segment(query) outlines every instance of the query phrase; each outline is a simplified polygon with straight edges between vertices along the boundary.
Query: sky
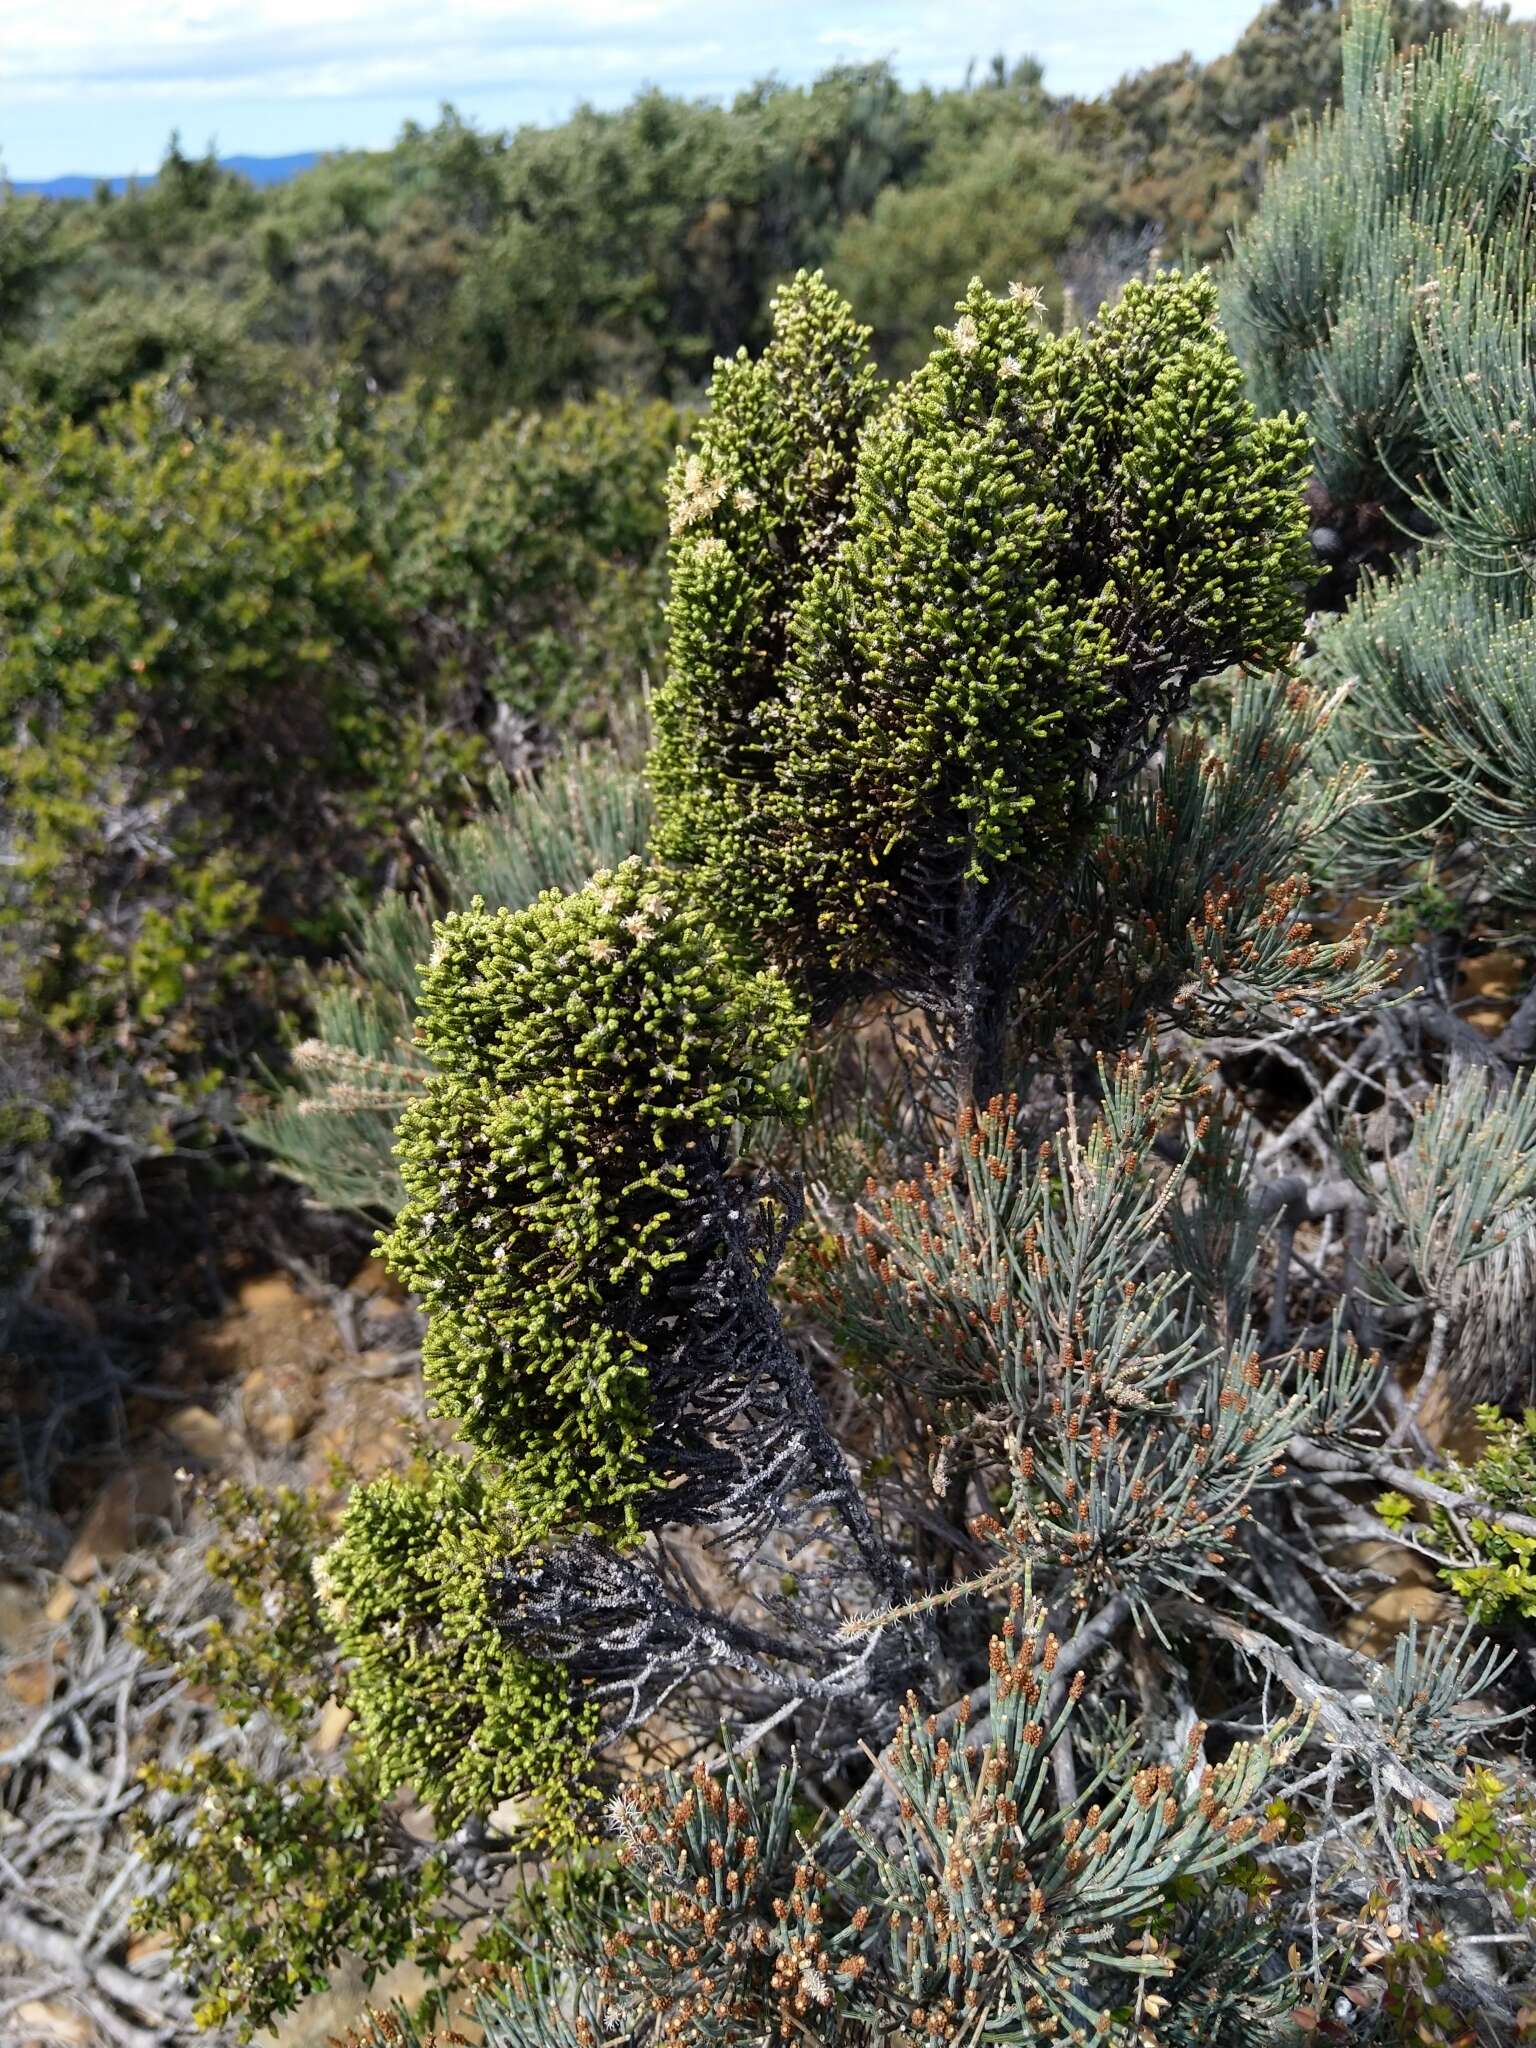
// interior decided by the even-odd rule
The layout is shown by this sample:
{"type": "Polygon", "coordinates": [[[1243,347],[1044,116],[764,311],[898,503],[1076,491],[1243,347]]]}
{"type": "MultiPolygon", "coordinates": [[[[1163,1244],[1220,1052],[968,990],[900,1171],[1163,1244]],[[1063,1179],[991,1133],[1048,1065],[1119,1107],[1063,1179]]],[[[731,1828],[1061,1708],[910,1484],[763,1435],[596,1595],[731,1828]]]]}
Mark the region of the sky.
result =
{"type": "MultiPolygon", "coordinates": [[[[1189,51],[1206,59],[1229,48],[1260,0],[921,0],[475,0],[52,0],[0,0],[0,170],[16,179],[144,173],[154,170],[174,129],[191,152],[213,143],[226,156],[387,145],[408,118],[430,123],[445,100],[484,128],[559,121],[580,101],[617,107],[649,83],[684,95],[719,98],[770,74],[798,83],[838,62],[887,58],[908,83],[957,84],[971,58],[1036,56],[1053,91],[1092,94],[1125,72],[1189,51]]],[[[1516,12],[1536,13],[1536,0],[1517,0],[1516,12]]]]}

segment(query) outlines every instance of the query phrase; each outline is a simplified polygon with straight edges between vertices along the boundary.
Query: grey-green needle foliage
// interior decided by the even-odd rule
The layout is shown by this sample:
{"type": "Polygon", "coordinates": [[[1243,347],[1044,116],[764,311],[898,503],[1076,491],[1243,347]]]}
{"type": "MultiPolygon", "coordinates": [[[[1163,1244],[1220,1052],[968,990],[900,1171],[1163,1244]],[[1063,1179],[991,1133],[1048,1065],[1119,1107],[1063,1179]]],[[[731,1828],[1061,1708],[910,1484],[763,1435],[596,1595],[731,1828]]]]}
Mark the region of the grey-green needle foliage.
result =
{"type": "Polygon", "coordinates": [[[1536,97],[1536,44],[1490,18],[1472,18],[1462,31],[1394,60],[1388,10],[1371,4],[1357,9],[1344,33],[1344,88],[1341,104],[1307,127],[1269,181],[1261,208],[1237,240],[1222,294],[1224,316],[1262,407],[1304,410],[1316,443],[1318,475],[1340,514],[1383,505],[1400,516],[1432,469],[1439,436],[1423,377],[1438,349],[1439,301],[1453,269],[1489,262],[1511,282],[1499,252],[1525,232],[1532,178],[1526,138],[1536,97]]]}
{"type": "Polygon", "coordinates": [[[1370,769],[1363,797],[1332,850],[1332,879],[1346,887],[1452,905],[1453,917],[1529,918],[1536,851],[1536,677],[1531,624],[1536,533],[1536,405],[1526,258],[1536,169],[1536,43],[1518,29],[1477,17],[1458,34],[1394,59],[1385,11],[1363,5],[1345,30],[1345,91],[1341,107],[1301,134],[1236,247],[1223,304],[1261,403],[1304,407],[1311,423],[1330,550],[1374,568],[1363,594],[1319,633],[1315,669],[1340,698],[1328,745],[1335,762],[1370,769]]]}
{"type": "MultiPolygon", "coordinates": [[[[1137,1766],[1125,1747],[1108,1760],[1092,1792],[1066,1802],[1049,1797],[1052,1762],[1078,1709],[1084,1682],[1052,1687],[1058,1643],[1039,1612],[1016,1595],[989,1649],[975,1728],[965,1707],[941,1724],[912,1698],[903,1706],[879,1787],[889,1787],[885,1809],[799,1818],[794,1760],[771,1772],[737,1756],[625,1787],[609,1808],[627,1884],[600,1925],[536,1950],[480,2010],[492,2048],[592,2048],[606,2038],[661,2048],[746,2048],[746,2044],[817,2041],[831,2048],[971,2048],[971,2044],[1094,2041],[1121,2048],[1247,2048],[1297,2001],[1295,1978],[1267,1976],[1262,1948],[1229,1895],[1215,1904],[1210,1895],[1281,1828],[1259,1812],[1268,1780],[1296,1747],[1297,1727],[1288,1719],[1206,1768],[1195,1737],[1173,1761],[1137,1766]],[[1144,2013],[1170,2018],[1154,2030],[1141,2023],[1144,2013]],[[1146,1939],[1154,1922],[1175,1938],[1146,1939]]],[[[359,2037],[368,2048],[406,2048],[414,2033],[375,2023],[359,2037]]]]}
{"type": "Polygon", "coordinates": [[[1300,627],[1305,439],[1294,420],[1258,418],[1219,326],[1210,278],[1166,276],[1134,286],[1085,333],[1046,333],[1034,293],[1018,286],[1000,299],[975,282],[925,365],[878,404],[858,359],[863,334],[819,279],[802,279],[781,297],[776,335],[760,366],[724,365],[674,512],[671,666],[656,704],[658,839],[665,857],[698,866],[727,915],[774,959],[825,983],[898,986],[941,1013],[963,1003],[978,951],[1008,908],[1048,887],[1098,799],[1137,765],[1150,738],[1200,677],[1233,663],[1283,661],[1300,627]],[[852,460],[822,466],[812,500],[781,451],[805,410],[779,395],[811,358],[804,330],[819,323],[843,367],[838,387],[844,429],[867,417],[852,460]],[[763,545],[776,524],[794,531],[792,548],[763,545]]]}
{"type": "Polygon", "coordinates": [[[1362,796],[1332,852],[1332,871],[1345,883],[1394,894],[1412,893],[1432,868],[1443,884],[1475,889],[1500,909],[1524,920],[1536,909],[1536,620],[1531,609],[1536,587],[1522,580],[1491,581],[1468,573],[1447,547],[1426,547],[1391,581],[1374,579],[1355,603],[1321,632],[1314,670],[1341,689],[1324,750],[1338,766],[1368,770],[1362,796]]]}

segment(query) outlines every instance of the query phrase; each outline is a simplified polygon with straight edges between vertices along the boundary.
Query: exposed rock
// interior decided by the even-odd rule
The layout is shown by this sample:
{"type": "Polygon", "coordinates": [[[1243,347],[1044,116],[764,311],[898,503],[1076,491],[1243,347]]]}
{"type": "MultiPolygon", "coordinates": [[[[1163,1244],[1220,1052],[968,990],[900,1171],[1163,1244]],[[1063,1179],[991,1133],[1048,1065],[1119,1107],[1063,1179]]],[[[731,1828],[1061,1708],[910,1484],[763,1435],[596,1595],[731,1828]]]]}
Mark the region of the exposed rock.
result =
{"type": "Polygon", "coordinates": [[[1459,1006],[1466,1021],[1487,1036],[1497,1036],[1505,1026],[1527,982],[1526,963],[1521,956],[1507,949],[1492,948],[1463,962],[1460,975],[1459,1006]]]}
{"type": "Polygon", "coordinates": [[[37,1636],[41,1611],[37,1595],[31,1586],[12,1581],[0,1581],[0,1653],[14,1653],[30,1645],[37,1636]]]}
{"type": "Polygon", "coordinates": [[[309,1746],[320,1755],[334,1752],[356,1716],[352,1708],[333,1699],[327,1702],[315,1731],[309,1738],[309,1746]]]}
{"type": "Polygon", "coordinates": [[[337,1348],[332,1320],[316,1304],[305,1297],[288,1273],[262,1274],[242,1284],[233,1310],[216,1322],[205,1325],[187,1341],[183,1354],[190,1370],[204,1382],[240,1377],[275,1358],[306,1358],[318,1354],[334,1354],[337,1348]]]}
{"type": "MultiPolygon", "coordinates": [[[[62,1576],[70,1586],[81,1586],[99,1572],[110,1569],[134,1548],[148,1524],[167,1518],[175,1505],[176,1489],[172,1466],[160,1460],[147,1460],[119,1472],[98,1495],[63,1564],[62,1576]]],[[[180,1411],[206,1415],[207,1410],[180,1411]]]]}
{"type": "Polygon", "coordinates": [[[227,1464],[238,1458],[239,1444],[232,1431],[208,1408],[194,1404],[173,1412],[165,1426],[175,1441],[196,1458],[210,1464],[227,1464]]]}
{"type": "Polygon", "coordinates": [[[304,1468],[307,1479],[323,1486],[329,1483],[331,1461],[339,1458],[359,1482],[375,1476],[385,1468],[401,1466],[409,1460],[413,1424],[420,1410],[411,1385],[400,1381],[378,1382],[357,1376],[345,1387],[327,1391],[326,1409],[304,1440],[304,1468]]]}
{"type": "Polygon", "coordinates": [[[53,1694],[58,1674],[58,1666],[54,1656],[48,1654],[17,1663],[6,1671],[3,1682],[8,1693],[24,1708],[35,1710],[47,1704],[53,1694]]]}
{"type": "Polygon", "coordinates": [[[162,1929],[132,1937],[128,1942],[124,1951],[124,1961],[128,1968],[146,1975],[152,1974],[142,1971],[142,1965],[155,1956],[168,1955],[174,1944],[174,1938],[169,1931],[162,1929]]]}
{"type": "Polygon", "coordinates": [[[50,1622],[56,1624],[66,1620],[72,1611],[78,1597],[76,1590],[68,1581],[61,1581],[54,1589],[44,1609],[45,1618],[50,1622]]]}
{"type": "Polygon", "coordinates": [[[425,1331],[425,1318],[408,1304],[386,1297],[374,1297],[363,1303],[356,1325],[360,1350],[396,1350],[419,1349],[425,1331]]]}
{"type": "Polygon", "coordinates": [[[56,2043],[77,2044],[77,2048],[86,2048],[97,2038],[91,2021],[71,2006],[58,1999],[26,2001],[16,2008],[13,2018],[19,2041],[37,2040],[56,2043]]]}
{"type": "Polygon", "coordinates": [[[351,1369],[359,1377],[366,1380],[380,1381],[398,1378],[413,1370],[419,1361],[417,1351],[411,1349],[398,1351],[384,1350],[370,1350],[362,1352],[351,1362],[351,1369]]]}
{"type": "Polygon", "coordinates": [[[245,1376],[242,1389],[242,1409],[246,1426],[269,1450],[282,1450],[295,1443],[313,1421],[319,1406],[314,1369],[308,1362],[293,1360],[259,1367],[245,1376]]]}
{"type": "Polygon", "coordinates": [[[1414,1622],[1421,1632],[1455,1618],[1457,1605],[1442,1589],[1406,1581],[1380,1591],[1360,1613],[1347,1619],[1341,1631],[1344,1640],[1352,1647],[1378,1658],[1389,1655],[1398,1637],[1414,1622]]]}
{"type": "Polygon", "coordinates": [[[397,1301],[405,1301],[404,1291],[381,1258],[374,1254],[364,1261],[348,1284],[350,1293],[364,1298],[382,1295],[397,1301]]]}

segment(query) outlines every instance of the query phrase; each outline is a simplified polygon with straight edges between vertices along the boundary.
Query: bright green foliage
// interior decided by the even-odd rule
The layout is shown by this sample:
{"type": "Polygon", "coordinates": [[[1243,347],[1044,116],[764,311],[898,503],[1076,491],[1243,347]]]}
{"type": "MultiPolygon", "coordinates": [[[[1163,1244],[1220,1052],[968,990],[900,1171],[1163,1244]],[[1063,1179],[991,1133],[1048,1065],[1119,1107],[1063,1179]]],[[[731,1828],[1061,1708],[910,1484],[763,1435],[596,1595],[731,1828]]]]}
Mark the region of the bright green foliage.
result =
{"type": "Polygon", "coordinates": [[[492,776],[488,797],[476,816],[458,827],[427,816],[412,827],[432,883],[348,902],[349,959],[316,979],[310,1001],[311,1036],[295,1049],[293,1075],[255,1129],[283,1166],[334,1207],[393,1215],[405,1198],[394,1154],[395,1127],[402,1110],[424,1084],[426,1069],[413,1037],[420,961],[430,952],[436,913],[465,909],[475,897],[519,910],[545,890],[578,890],[592,873],[646,852],[650,799],[643,777],[618,746],[575,750],[526,784],[492,776]]]}
{"type": "Polygon", "coordinates": [[[529,1535],[566,1521],[622,1522],[634,1500],[662,1479],[647,1463],[647,1365],[629,1330],[686,1252],[691,1172],[739,1121],[793,1110],[793,1095],[776,1071],[796,1047],[801,1021],[787,987],[773,974],[743,971],[704,912],[660,874],[632,858],[569,898],[551,890],[522,912],[470,910],[445,920],[422,978],[421,1036],[434,1070],[425,1097],[402,1116],[397,1157],[409,1199],[384,1247],[399,1276],[420,1295],[431,1319],[423,1363],[430,1394],[474,1442],[508,1461],[510,1491],[529,1535]]]}
{"type": "Polygon", "coordinates": [[[387,1474],[354,1491],[344,1512],[340,1537],[315,1565],[316,1580],[343,1654],[349,1661],[348,1697],[358,1714],[361,1752],[383,1785],[412,1785],[444,1824],[487,1813],[507,1798],[531,1799],[534,1825],[552,1834],[568,1828],[578,1804],[594,1714],[582,1708],[560,1666],[534,1662],[508,1649],[497,1622],[496,1593],[506,1558],[524,1543],[510,1491],[494,1474],[439,1453],[405,1476],[387,1474]]]}
{"type": "MultiPolygon", "coordinates": [[[[1503,1908],[1519,1940],[1533,1912],[1532,1874],[1536,1867],[1536,1824],[1528,1786],[1479,1764],[1468,1769],[1448,1826],[1435,1839],[1429,1853],[1451,1869],[1445,1875],[1474,1877],[1503,1908]]],[[[1461,2048],[1477,2039],[1478,2008],[1466,1984],[1456,1985],[1451,1978],[1452,1947],[1447,1925],[1419,1919],[1407,1933],[1400,1926],[1389,1929],[1387,1952],[1373,1958],[1385,1981],[1382,2009],[1392,2030],[1388,2038],[1422,2048],[1461,2048]]],[[[1536,2011],[1524,2004],[1514,2017],[1510,2041],[1528,2044],[1536,2035],[1536,2011]]],[[[1381,1920],[1393,1920],[1385,1901],[1377,1901],[1381,1920]]]]}
{"type": "Polygon", "coordinates": [[[140,1831],[146,1861],[169,1880],[141,1909],[141,1925],[175,1934],[178,1965],[196,1996],[195,2018],[202,2028],[230,2024],[244,2041],[324,1986],[345,1958],[360,1963],[369,1977],[408,1957],[435,1973],[447,1964],[457,1921],[433,1910],[449,1879],[441,1858],[413,1858],[384,1811],[377,1782],[367,1768],[273,1780],[215,1753],[178,1772],[148,1771],[150,1790],[192,1805],[181,1826],[140,1831]]]}
{"type": "Polygon", "coordinates": [[[1536,1816],[1529,1777],[1506,1757],[1497,1772],[1479,1763],[1463,1768],[1458,1794],[1443,1830],[1423,1850],[1444,1905],[1402,1926],[1389,1891],[1370,1900],[1377,1926],[1370,1930],[1371,1963],[1385,1981],[1381,2007],[1387,2041],[1423,2048],[1471,2048],[1471,2043],[1529,2044],[1536,2040],[1536,2009],[1527,1993],[1516,2007],[1490,2022],[1484,1984],[1459,1964],[1457,1895],[1475,1884],[1490,1916],[1511,1948],[1525,1947],[1533,1904],[1531,1878],[1536,1866],[1536,1816]]]}
{"type": "MultiPolygon", "coordinates": [[[[1536,1845],[1536,1816],[1527,1797],[1511,1797],[1512,1787],[1486,1766],[1477,1766],[1468,1771],[1466,1788],[1456,1807],[1451,1825],[1441,1834],[1437,1846],[1446,1859],[1464,1869],[1482,1872],[1486,1882],[1503,1894],[1517,1923],[1529,1919],[1535,1906],[1536,1868],[1531,1852],[1536,1845]]],[[[1536,1417],[1530,1423],[1536,1432],[1536,1417]]]]}
{"type": "MultiPolygon", "coordinates": [[[[742,399],[758,387],[739,371],[717,384],[705,440],[692,460],[674,560],[672,668],[656,708],[661,846],[702,866],[712,892],[780,959],[880,971],[918,951],[950,961],[967,893],[989,885],[1036,889],[1071,840],[1092,781],[1113,783],[1121,751],[1161,720],[1200,675],[1235,661],[1282,659],[1296,634],[1304,440],[1291,420],[1258,421],[1215,321],[1212,283],[1171,277],[1137,286],[1084,335],[1047,336],[1027,290],[998,301],[975,283],[927,364],[894,394],[860,441],[845,530],[797,589],[796,561],[775,588],[742,543],[738,494],[762,500],[761,432],[742,399]],[[758,621],[784,614],[788,660],[766,678],[758,621]]],[[[847,311],[822,292],[812,304],[832,336],[849,334],[847,311]]]]}
{"type": "Polygon", "coordinates": [[[658,808],[657,850],[663,859],[704,869],[714,899],[733,920],[750,926],[755,916],[754,845],[777,772],[772,733],[764,724],[782,692],[793,607],[813,568],[827,558],[847,517],[858,439],[885,395],[868,353],[869,334],[820,277],[800,275],[773,303],[773,339],[755,362],[743,353],[718,368],[710,405],[689,452],[679,457],[669,483],[672,531],[668,672],[654,703],[655,746],[649,766],[658,808]]]}
{"type": "Polygon", "coordinates": [[[212,1698],[238,1744],[144,1774],[151,1796],[133,1815],[139,1852],[165,1885],[148,1887],[136,1915],[143,1929],[171,1933],[203,2026],[232,2024],[243,2039],[281,2016],[326,1982],[345,1956],[361,1962],[370,1975],[409,1957],[434,1974],[445,1965],[461,1915],[440,1909],[449,1872],[442,1856],[404,1831],[389,1796],[396,1790],[353,1740],[323,1764],[298,1746],[315,1731],[327,1703],[346,1695],[343,1657],[313,1573],[329,1524],[313,1499],[284,1488],[274,1493],[232,1481],[213,1494],[200,1621],[193,1630],[164,1613],[150,1586],[127,1617],[130,1636],[152,1663],[175,1672],[182,1688],[212,1698]]]}
{"type": "Polygon", "coordinates": [[[1529,1517],[1536,1502],[1536,1408],[1527,1408],[1519,1420],[1505,1416],[1494,1406],[1482,1406],[1475,1412],[1486,1441],[1481,1456],[1469,1465],[1453,1459],[1444,1481],[1495,1511],[1452,1516],[1443,1508],[1430,1509],[1438,1547],[1473,1551],[1472,1559],[1462,1567],[1442,1569],[1441,1575],[1478,1622],[1536,1621],[1536,1537],[1505,1526],[1498,1518],[1499,1508],[1529,1517]]]}
{"type": "Polygon", "coordinates": [[[1165,692],[1233,660],[1283,657],[1293,637],[1300,433],[1290,422],[1260,425],[1242,396],[1239,371],[1211,325],[1212,287],[1169,279],[1128,293],[1085,337],[1046,338],[1026,296],[996,300],[974,284],[930,361],[901,391],[862,445],[849,538],[797,607],[784,719],[784,771],[777,825],[785,883],[801,920],[810,906],[835,964],[877,963],[890,921],[910,916],[947,865],[979,884],[1049,865],[1074,820],[1095,728],[1112,733],[1122,705],[1154,717],[1165,692]]]}
{"type": "MultiPolygon", "coordinates": [[[[1471,1466],[1453,1458],[1436,1480],[1466,1493],[1483,1511],[1451,1513],[1439,1505],[1427,1510],[1437,1549],[1461,1554],[1468,1562],[1441,1567],[1439,1577],[1460,1597],[1472,1619],[1486,1626],[1536,1619],[1536,1537],[1506,1525],[1497,1515],[1498,1508],[1525,1515],[1536,1495],[1536,1410],[1526,1410],[1521,1423],[1504,1416],[1496,1407],[1484,1405],[1476,1411],[1489,1446],[1471,1466]]],[[[1394,1532],[1408,1529],[1414,1517],[1414,1502],[1400,1492],[1390,1492],[1376,1499],[1376,1513],[1394,1532]]]]}
{"type": "Polygon", "coordinates": [[[232,1597],[234,1613],[231,1623],[214,1614],[192,1648],[172,1642],[150,1613],[134,1608],[130,1620],[135,1639],[150,1653],[177,1665],[187,1685],[208,1689],[231,1720],[243,1721],[260,1712],[292,1735],[298,1735],[341,1686],[334,1634],[319,1601],[311,1570],[326,1533],[325,1519],[312,1498],[285,1487],[271,1493],[231,1480],[217,1490],[210,1503],[215,1534],[202,1560],[210,1579],[232,1597]]]}

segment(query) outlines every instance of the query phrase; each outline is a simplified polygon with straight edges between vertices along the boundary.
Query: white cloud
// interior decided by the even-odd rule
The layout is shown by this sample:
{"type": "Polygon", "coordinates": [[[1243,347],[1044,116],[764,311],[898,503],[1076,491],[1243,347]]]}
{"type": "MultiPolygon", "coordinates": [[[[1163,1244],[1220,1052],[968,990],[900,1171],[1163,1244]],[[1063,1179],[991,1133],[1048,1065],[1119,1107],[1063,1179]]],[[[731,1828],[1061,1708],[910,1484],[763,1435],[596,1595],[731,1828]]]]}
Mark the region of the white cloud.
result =
{"type": "Polygon", "coordinates": [[[769,75],[803,83],[838,61],[891,60],[907,83],[957,84],[973,61],[1038,55],[1055,90],[1088,93],[1187,48],[1206,58],[1230,47],[1260,0],[1021,0],[782,0],[222,0],[0,0],[0,161],[16,178],[152,169],[170,130],[248,153],[387,143],[405,119],[429,120],[446,100],[490,128],[562,120],[581,99],[616,107],[648,83],[691,96],[721,98],[769,75]]]}
{"type": "Polygon", "coordinates": [[[85,99],[359,98],[416,91],[427,100],[452,92],[540,82],[564,105],[614,78],[651,79],[686,90],[705,73],[743,83],[772,69],[798,77],[833,57],[895,57],[906,73],[939,80],[960,76],[968,60],[1000,50],[1019,56],[1051,40],[1102,70],[1111,45],[1115,68],[1163,57],[1193,38],[1213,51],[1226,45],[1251,10],[1252,0],[1202,0],[1198,7],[1166,0],[1080,0],[1067,35],[1055,5],[976,0],[962,15],[932,0],[839,0],[831,21],[814,0],[564,0],[357,0],[81,0],[40,10],[33,0],[0,0],[0,109],[85,99]]]}
{"type": "Polygon", "coordinates": [[[675,0],[445,0],[429,10],[410,0],[157,0],[85,0],[47,14],[20,0],[0,0],[0,95],[8,106],[20,99],[74,98],[83,92],[183,94],[190,98],[279,93],[303,97],[356,95],[408,86],[430,91],[433,78],[480,77],[512,68],[578,74],[633,62],[631,43],[650,42],[669,17],[689,11],[675,0]]]}

